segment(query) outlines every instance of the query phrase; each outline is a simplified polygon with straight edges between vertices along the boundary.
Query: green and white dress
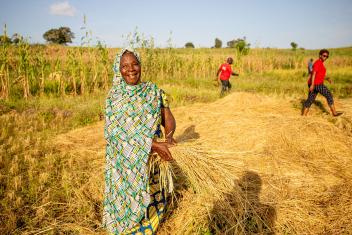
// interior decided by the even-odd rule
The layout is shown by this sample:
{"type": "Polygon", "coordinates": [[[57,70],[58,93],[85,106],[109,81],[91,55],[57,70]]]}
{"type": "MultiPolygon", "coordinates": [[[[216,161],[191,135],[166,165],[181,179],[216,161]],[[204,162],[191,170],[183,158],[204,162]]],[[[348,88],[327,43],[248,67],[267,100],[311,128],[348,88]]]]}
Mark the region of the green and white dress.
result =
{"type": "MultiPolygon", "coordinates": [[[[161,108],[168,106],[165,93],[154,84],[150,82],[146,82],[135,85],[128,85],[121,76],[119,72],[119,62],[121,57],[126,50],[124,50],[116,57],[114,69],[115,73],[113,84],[106,101],[106,114],[105,137],[107,142],[106,149],[105,187],[103,207],[103,224],[110,234],[154,234],[159,223],[165,211],[166,202],[163,191],[162,193],[158,184],[158,177],[154,175],[148,176],[148,161],[151,149],[153,138],[157,137],[161,137],[161,108]]],[[[129,52],[134,50],[127,49],[129,52]]]]}

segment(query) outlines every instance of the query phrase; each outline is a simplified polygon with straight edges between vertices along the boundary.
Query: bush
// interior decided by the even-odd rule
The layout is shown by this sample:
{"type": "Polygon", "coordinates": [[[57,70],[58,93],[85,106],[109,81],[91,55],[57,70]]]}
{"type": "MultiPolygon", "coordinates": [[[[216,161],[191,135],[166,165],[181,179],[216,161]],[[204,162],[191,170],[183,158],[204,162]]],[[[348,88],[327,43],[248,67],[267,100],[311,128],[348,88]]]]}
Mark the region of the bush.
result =
{"type": "Polygon", "coordinates": [[[216,38],[215,40],[215,44],[214,47],[217,48],[221,48],[222,46],[222,41],[220,39],[216,38]]]}
{"type": "Polygon", "coordinates": [[[296,51],[295,50],[297,49],[298,45],[297,43],[293,42],[290,43],[290,44],[292,48],[292,50],[296,51]]]}
{"type": "Polygon", "coordinates": [[[250,45],[251,44],[246,42],[246,37],[242,38],[240,38],[232,40],[226,43],[229,48],[236,48],[241,54],[245,54],[245,55],[249,53],[250,45]]]}
{"type": "Polygon", "coordinates": [[[195,48],[194,44],[192,42],[188,42],[185,44],[185,48],[195,48]]]}

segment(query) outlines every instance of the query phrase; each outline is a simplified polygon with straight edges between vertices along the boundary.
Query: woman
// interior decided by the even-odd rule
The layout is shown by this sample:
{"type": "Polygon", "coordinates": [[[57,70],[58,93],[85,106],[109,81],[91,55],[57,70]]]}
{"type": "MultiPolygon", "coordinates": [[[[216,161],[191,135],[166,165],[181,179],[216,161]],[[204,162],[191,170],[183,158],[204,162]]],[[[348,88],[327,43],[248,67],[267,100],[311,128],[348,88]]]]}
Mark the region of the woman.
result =
{"type": "Polygon", "coordinates": [[[325,49],[321,49],[319,53],[319,59],[314,62],[312,72],[309,77],[308,84],[309,92],[307,100],[304,103],[304,107],[302,115],[307,116],[310,107],[314,101],[318,93],[322,94],[326,99],[327,101],[333,116],[338,116],[342,114],[341,112],[337,112],[334,105],[334,101],[331,93],[328,89],[324,84],[324,80],[326,79],[329,83],[331,83],[331,79],[329,77],[325,77],[326,73],[326,69],[324,65],[324,62],[328,59],[329,55],[329,51],[325,49]]]}
{"type": "Polygon", "coordinates": [[[107,230],[113,234],[154,234],[159,223],[165,211],[166,201],[163,193],[159,189],[157,176],[149,176],[147,168],[148,160],[151,152],[157,153],[163,160],[170,161],[172,157],[168,147],[176,142],[173,137],[176,126],[175,120],[169,108],[165,93],[154,84],[150,82],[141,82],[141,63],[139,55],[133,49],[125,48],[116,57],[114,65],[114,77],[113,84],[106,101],[106,117],[105,136],[107,143],[106,150],[105,189],[103,223],[107,230]],[[162,136],[160,125],[164,125],[167,142],[157,142],[162,136]]]}

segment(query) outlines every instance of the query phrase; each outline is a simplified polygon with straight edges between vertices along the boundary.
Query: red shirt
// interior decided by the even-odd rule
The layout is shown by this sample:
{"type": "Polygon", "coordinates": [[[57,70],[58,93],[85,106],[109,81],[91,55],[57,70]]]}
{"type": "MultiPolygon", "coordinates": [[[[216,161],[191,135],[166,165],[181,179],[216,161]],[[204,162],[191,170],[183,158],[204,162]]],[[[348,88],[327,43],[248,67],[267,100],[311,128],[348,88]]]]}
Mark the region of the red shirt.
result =
{"type": "Polygon", "coordinates": [[[229,80],[230,77],[232,73],[232,69],[230,64],[225,63],[221,65],[220,68],[221,69],[220,78],[222,80],[229,80]]]}
{"type": "MultiPolygon", "coordinates": [[[[326,73],[326,69],[323,63],[319,58],[318,60],[314,62],[313,67],[313,74],[314,72],[316,73],[315,77],[314,84],[315,85],[323,84],[326,73]]],[[[308,81],[308,84],[311,84],[312,75],[311,75],[308,81]]]]}

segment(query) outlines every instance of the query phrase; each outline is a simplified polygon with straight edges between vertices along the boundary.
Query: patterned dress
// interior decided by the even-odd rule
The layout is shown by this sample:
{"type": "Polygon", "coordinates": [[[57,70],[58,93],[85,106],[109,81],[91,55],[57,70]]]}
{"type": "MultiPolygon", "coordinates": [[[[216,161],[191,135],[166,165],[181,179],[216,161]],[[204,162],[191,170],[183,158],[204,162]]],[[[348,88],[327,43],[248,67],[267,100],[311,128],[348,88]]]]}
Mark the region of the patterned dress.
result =
{"type": "MultiPolygon", "coordinates": [[[[152,141],[156,136],[161,137],[161,107],[167,107],[167,100],[164,92],[156,87],[156,85],[150,82],[142,83],[135,85],[128,85],[121,76],[119,72],[119,62],[121,57],[126,50],[124,50],[116,57],[114,69],[115,73],[113,85],[106,100],[106,114],[105,137],[107,142],[106,149],[105,187],[103,207],[103,224],[110,234],[154,234],[159,223],[162,217],[165,212],[166,202],[163,191],[161,193],[158,178],[158,171],[153,175],[149,176],[147,167],[152,141]]],[[[132,49],[127,50],[135,53],[132,49]]],[[[138,55],[134,54],[139,59],[138,55]]]]}

